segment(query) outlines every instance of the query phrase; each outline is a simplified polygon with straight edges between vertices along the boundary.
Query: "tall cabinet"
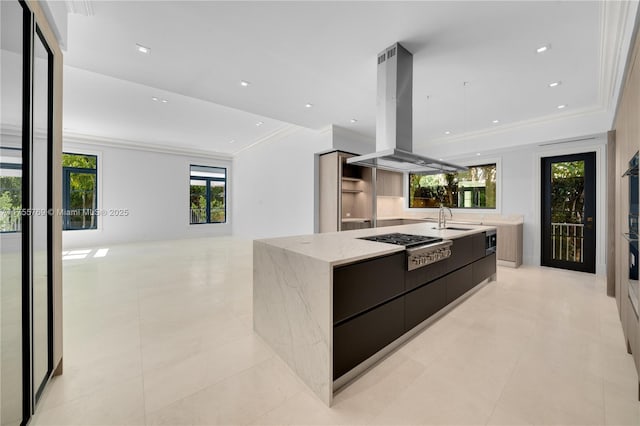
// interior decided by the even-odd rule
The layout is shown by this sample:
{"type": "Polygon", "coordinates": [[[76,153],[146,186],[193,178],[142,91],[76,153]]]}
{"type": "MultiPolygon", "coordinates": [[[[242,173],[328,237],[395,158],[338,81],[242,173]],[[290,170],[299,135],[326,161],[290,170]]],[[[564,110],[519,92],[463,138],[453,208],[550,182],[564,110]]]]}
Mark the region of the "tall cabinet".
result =
{"type": "MultiPolygon", "coordinates": [[[[615,207],[615,249],[616,257],[615,292],[628,352],[632,355],[638,372],[640,372],[640,327],[638,301],[638,237],[638,202],[640,195],[638,181],[638,159],[637,154],[640,147],[640,126],[638,119],[640,112],[640,39],[636,36],[635,45],[629,67],[630,72],[627,76],[615,122],[615,154],[616,158],[615,207]]],[[[637,393],[640,400],[640,379],[637,393]]]]}
{"type": "Polygon", "coordinates": [[[345,160],[356,155],[340,151],[333,151],[320,156],[319,161],[319,232],[332,232],[344,230],[366,228],[371,227],[373,212],[372,181],[372,169],[364,167],[347,164],[345,160]]]}

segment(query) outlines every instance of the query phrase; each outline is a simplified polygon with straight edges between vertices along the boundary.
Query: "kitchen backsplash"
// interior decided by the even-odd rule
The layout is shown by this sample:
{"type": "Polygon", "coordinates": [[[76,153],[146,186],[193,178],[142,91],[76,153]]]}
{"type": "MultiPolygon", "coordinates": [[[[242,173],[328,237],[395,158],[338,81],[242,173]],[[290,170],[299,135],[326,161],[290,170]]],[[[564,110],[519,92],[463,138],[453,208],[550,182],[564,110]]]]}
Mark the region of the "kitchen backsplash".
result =
{"type": "Polygon", "coordinates": [[[386,197],[379,196],[377,199],[377,217],[402,217],[405,213],[403,207],[404,207],[405,197],[386,197]]]}

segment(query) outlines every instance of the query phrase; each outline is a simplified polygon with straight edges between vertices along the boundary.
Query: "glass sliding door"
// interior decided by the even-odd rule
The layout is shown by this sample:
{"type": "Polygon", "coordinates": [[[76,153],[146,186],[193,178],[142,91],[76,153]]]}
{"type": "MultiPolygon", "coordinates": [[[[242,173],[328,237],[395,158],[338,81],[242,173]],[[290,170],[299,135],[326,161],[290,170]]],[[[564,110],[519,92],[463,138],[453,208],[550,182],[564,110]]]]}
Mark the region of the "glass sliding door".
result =
{"type": "Polygon", "coordinates": [[[53,55],[36,24],[28,3],[20,1],[0,1],[0,89],[1,95],[0,122],[0,319],[0,426],[27,425],[53,369],[53,327],[52,232],[53,218],[49,211],[53,205],[52,181],[53,55]]]}
{"type": "Polygon", "coordinates": [[[48,213],[52,206],[51,182],[48,181],[52,171],[50,146],[52,146],[51,129],[52,112],[51,87],[51,53],[39,30],[35,34],[33,48],[33,67],[32,112],[33,121],[31,159],[31,202],[33,213],[31,217],[32,271],[32,359],[34,400],[36,404],[52,369],[51,336],[52,309],[51,304],[52,295],[51,280],[51,225],[52,216],[48,213]]]}
{"type": "Polygon", "coordinates": [[[23,325],[22,316],[23,262],[22,221],[21,210],[23,206],[22,196],[23,192],[22,181],[24,168],[23,155],[23,101],[24,21],[28,16],[28,12],[17,2],[0,1],[0,90],[2,94],[0,108],[0,303],[1,332],[0,337],[0,425],[17,425],[22,421],[24,412],[23,389],[23,350],[22,337],[23,325]]]}

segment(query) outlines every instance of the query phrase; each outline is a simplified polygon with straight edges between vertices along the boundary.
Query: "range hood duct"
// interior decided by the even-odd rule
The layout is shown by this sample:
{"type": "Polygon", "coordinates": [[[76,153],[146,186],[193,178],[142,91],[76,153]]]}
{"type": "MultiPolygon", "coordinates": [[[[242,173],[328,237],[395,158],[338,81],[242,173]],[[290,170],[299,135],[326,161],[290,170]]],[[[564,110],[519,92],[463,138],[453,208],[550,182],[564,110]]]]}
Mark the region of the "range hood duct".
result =
{"type": "Polygon", "coordinates": [[[376,141],[376,152],[370,154],[348,158],[346,163],[394,171],[422,173],[426,174],[449,173],[468,169],[464,167],[415,154],[412,148],[412,103],[413,55],[400,44],[396,43],[386,49],[378,55],[377,66],[376,141]]]}

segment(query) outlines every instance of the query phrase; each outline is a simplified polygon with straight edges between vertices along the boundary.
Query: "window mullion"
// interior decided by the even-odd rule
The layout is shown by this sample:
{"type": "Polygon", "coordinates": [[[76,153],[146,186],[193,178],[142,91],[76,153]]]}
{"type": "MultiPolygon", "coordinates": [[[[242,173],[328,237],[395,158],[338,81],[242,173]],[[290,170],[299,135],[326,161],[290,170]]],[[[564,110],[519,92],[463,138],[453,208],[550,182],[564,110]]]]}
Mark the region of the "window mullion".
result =
{"type": "Polygon", "coordinates": [[[209,178],[205,179],[206,183],[206,219],[207,223],[211,223],[211,180],[212,179],[209,178]]]}

